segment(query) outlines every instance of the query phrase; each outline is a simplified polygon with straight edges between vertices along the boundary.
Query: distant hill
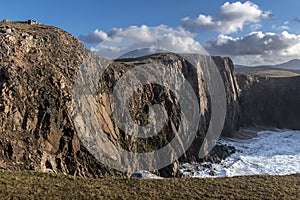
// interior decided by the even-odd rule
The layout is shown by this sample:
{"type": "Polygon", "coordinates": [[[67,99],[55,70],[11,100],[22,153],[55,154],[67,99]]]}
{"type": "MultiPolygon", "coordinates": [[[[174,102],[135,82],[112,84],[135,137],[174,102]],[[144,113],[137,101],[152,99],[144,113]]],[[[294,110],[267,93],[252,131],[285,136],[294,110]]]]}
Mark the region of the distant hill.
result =
{"type": "Polygon", "coordinates": [[[259,66],[252,67],[244,65],[235,65],[235,71],[239,73],[253,73],[257,72],[266,71],[272,70],[273,72],[275,70],[280,72],[281,71],[286,71],[298,74],[300,74],[300,59],[294,59],[287,62],[275,65],[271,65],[259,66]]]}
{"type": "Polygon", "coordinates": [[[276,65],[271,66],[274,68],[286,69],[293,70],[300,70],[300,59],[293,59],[295,60],[291,60],[285,63],[280,64],[276,65]]]}

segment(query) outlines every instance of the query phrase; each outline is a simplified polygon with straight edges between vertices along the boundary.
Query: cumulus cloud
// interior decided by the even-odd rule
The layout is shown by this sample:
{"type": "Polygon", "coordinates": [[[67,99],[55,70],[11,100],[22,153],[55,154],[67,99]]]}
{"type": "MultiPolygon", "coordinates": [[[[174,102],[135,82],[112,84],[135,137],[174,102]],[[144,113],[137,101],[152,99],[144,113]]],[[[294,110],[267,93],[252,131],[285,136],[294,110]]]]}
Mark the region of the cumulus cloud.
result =
{"type": "Polygon", "coordinates": [[[85,36],[80,36],[79,39],[84,42],[91,44],[96,43],[100,43],[99,45],[91,48],[92,51],[96,52],[104,57],[109,58],[116,58],[127,52],[145,48],[149,49],[149,54],[153,49],[152,53],[155,53],[155,49],[165,50],[170,52],[181,53],[197,53],[206,54],[205,50],[202,47],[198,41],[194,40],[195,34],[181,28],[176,30],[172,28],[162,25],[155,27],[149,27],[145,25],[139,26],[131,26],[127,28],[121,29],[114,29],[106,33],[106,32],[100,30],[96,30],[85,36]]]}
{"type": "MultiPolygon", "coordinates": [[[[93,31],[92,31],[87,35],[79,35],[78,39],[83,42],[87,44],[93,44],[93,45],[101,43],[101,42],[111,40],[113,36],[118,34],[119,33],[123,31],[123,29],[121,28],[113,28],[113,29],[107,32],[106,32],[102,30],[97,29],[93,31]]],[[[116,38],[115,39],[116,41],[116,38]]]]}
{"type": "Polygon", "coordinates": [[[216,39],[208,41],[205,45],[206,48],[210,53],[230,56],[234,59],[236,63],[238,62],[241,64],[250,64],[254,65],[257,63],[264,64],[268,64],[276,62],[280,62],[290,60],[288,59],[300,58],[300,35],[291,34],[286,31],[284,31],[279,34],[271,33],[253,32],[249,34],[244,37],[239,38],[235,38],[221,34],[216,39]]]}
{"type": "MultiPolygon", "coordinates": [[[[271,13],[270,11],[263,11],[255,4],[249,1],[244,3],[238,2],[231,3],[227,2],[221,6],[219,13],[214,17],[209,15],[205,15],[201,14],[195,19],[188,17],[182,19],[182,26],[189,29],[196,29],[216,31],[225,34],[233,33],[243,29],[246,24],[256,24],[264,18],[270,17],[271,13]]],[[[255,27],[258,28],[258,26],[255,27]]]]}

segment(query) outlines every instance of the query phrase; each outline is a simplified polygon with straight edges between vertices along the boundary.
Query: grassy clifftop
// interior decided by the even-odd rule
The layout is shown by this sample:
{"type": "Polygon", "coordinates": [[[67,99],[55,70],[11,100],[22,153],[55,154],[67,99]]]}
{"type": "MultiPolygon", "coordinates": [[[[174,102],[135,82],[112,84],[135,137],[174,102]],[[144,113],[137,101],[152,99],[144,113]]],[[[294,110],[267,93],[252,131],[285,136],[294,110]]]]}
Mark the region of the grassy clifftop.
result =
{"type": "Polygon", "coordinates": [[[69,176],[53,174],[37,173],[25,171],[21,172],[4,171],[0,171],[0,199],[9,199],[13,198],[20,199],[30,199],[34,198],[41,199],[126,199],[299,199],[300,195],[300,174],[285,176],[248,176],[228,178],[202,179],[192,179],[192,178],[153,180],[155,179],[87,179],[69,176]]]}

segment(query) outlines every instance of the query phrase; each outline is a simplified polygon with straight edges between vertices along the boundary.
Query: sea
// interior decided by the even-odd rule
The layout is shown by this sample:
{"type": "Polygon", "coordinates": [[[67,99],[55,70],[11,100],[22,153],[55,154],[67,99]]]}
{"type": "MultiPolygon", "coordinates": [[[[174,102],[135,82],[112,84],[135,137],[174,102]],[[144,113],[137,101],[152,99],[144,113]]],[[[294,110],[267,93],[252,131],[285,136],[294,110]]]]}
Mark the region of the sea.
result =
{"type": "Polygon", "coordinates": [[[217,164],[206,162],[208,163],[191,163],[193,164],[186,163],[181,165],[181,170],[185,176],[202,178],[213,177],[228,177],[250,175],[284,175],[300,173],[300,131],[275,129],[271,131],[260,131],[253,137],[249,139],[223,139],[219,141],[221,144],[233,146],[238,150],[228,158],[217,164]]]}

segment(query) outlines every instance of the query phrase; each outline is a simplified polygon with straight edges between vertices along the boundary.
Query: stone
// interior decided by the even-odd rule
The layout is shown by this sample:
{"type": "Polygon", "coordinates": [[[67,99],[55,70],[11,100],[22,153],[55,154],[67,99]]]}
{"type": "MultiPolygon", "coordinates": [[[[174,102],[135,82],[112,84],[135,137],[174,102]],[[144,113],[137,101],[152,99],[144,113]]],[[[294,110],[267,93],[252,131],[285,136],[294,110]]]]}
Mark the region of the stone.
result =
{"type": "Polygon", "coordinates": [[[209,173],[210,176],[217,176],[217,173],[215,171],[211,170],[209,173]]]}
{"type": "Polygon", "coordinates": [[[29,25],[33,25],[40,24],[36,21],[32,20],[28,20],[27,22],[29,25]]]}
{"type": "Polygon", "coordinates": [[[12,29],[7,29],[6,28],[5,33],[9,34],[12,33],[12,29]]]}

